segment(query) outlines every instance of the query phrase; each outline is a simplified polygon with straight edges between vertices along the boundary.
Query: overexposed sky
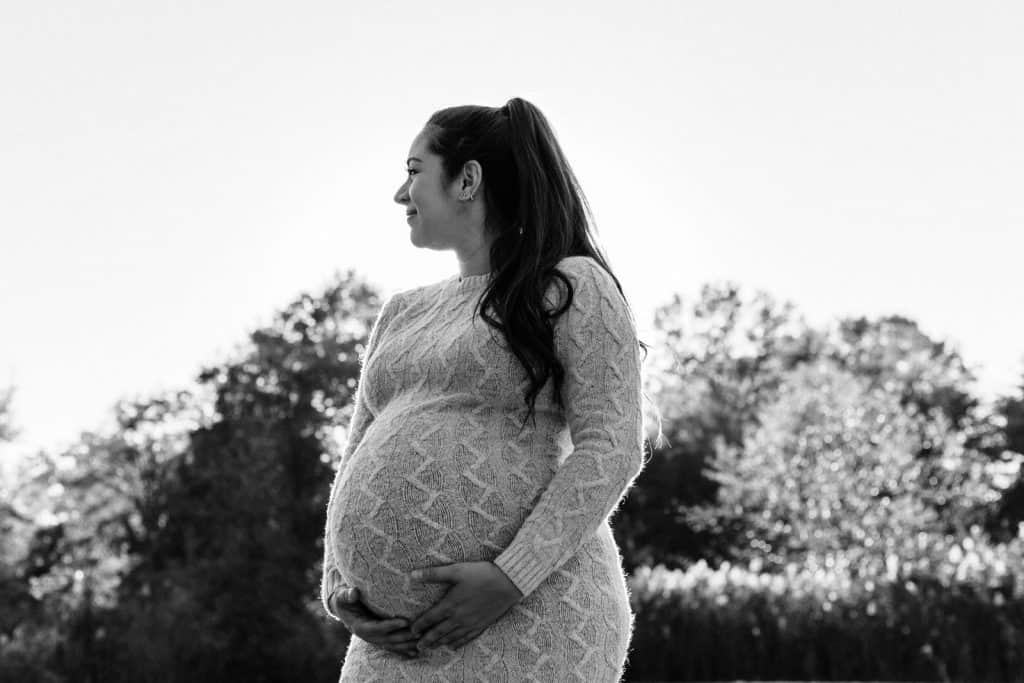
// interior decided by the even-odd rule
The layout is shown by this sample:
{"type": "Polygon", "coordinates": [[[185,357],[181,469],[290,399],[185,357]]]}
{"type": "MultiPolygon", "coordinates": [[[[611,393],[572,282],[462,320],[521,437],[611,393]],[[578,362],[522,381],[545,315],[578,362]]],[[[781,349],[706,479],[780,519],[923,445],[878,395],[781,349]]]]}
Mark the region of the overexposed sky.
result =
{"type": "Polygon", "coordinates": [[[980,377],[983,393],[1010,392],[1024,370],[1024,125],[1024,4],[1008,1],[686,2],[347,2],[24,0],[0,6],[0,77],[5,95],[0,115],[0,385],[15,384],[14,417],[23,437],[0,453],[66,446],[80,431],[106,425],[115,399],[189,385],[201,365],[221,358],[300,291],[317,291],[335,271],[354,266],[388,292],[440,279],[458,272],[453,253],[417,250],[410,244],[403,209],[392,202],[412,139],[435,108],[469,103],[499,106],[515,95],[532,101],[547,114],[594,208],[603,244],[648,333],[653,308],[676,292],[692,298],[706,281],[729,279],[793,302],[816,324],[842,315],[899,313],[916,319],[928,334],[956,345],[980,377]]]}

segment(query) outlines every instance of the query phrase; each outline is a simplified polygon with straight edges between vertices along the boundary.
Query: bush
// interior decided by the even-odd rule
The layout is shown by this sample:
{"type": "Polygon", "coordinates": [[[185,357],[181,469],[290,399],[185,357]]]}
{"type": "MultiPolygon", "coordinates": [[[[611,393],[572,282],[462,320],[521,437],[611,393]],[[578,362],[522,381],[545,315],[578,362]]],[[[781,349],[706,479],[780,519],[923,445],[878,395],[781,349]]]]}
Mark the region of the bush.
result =
{"type": "Polygon", "coordinates": [[[832,567],[788,565],[782,573],[761,573],[756,565],[744,567],[723,563],[715,570],[702,561],[682,571],[643,567],[630,577],[631,599],[636,618],[629,668],[629,680],[919,680],[1024,681],[1024,582],[995,563],[982,573],[980,559],[987,551],[1020,560],[1022,544],[981,552],[969,541],[966,553],[960,543],[952,545],[946,573],[929,576],[907,566],[890,565],[890,572],[873,578],[851,576],[850,567],[835,561],[832,567]]]}

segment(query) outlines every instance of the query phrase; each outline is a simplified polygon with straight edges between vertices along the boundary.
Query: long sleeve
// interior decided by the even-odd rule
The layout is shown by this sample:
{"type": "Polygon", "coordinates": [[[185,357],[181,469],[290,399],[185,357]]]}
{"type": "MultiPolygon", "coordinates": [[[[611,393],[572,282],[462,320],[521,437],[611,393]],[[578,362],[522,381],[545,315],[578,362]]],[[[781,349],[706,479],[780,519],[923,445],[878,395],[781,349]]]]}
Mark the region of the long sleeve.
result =
{"type": "MultiPolygon", "coordinates": [[[[359,444],[374,415],[365,398],[364,373],[365,368],[388,324],[399,308],[398,294],[390,297],[383,305],[371,329],[366,347],[360,361],[361,371],[355,395],[352,415],[347,432],[347,437],[335,477],[340,476],[353,452],[359,444]]],[[[329,598],[335,590],[346,587],[338,570],[327,531],[329,522],[325,524],[324,549],[320,595],[325,610],[333,619],[340,620],[330,609],[329,598]]],[[[327,508],[330,510],[335,488],[333,485],[327,508]]]]}
{"type": "Polygon", "coordinates": [[[608,517],[643,466],[643,433],[641,363],[635,322],[609,273],[590,258],[569,258],[561,269],[569,277],[575,291],[572,305],[555,320],[555,351],[565,368],[564,393],[566,414],[574,448],[558,469],[508,547],[494,561],[525,596],[532,592],[548,575],[572,557],[608,517]]]}

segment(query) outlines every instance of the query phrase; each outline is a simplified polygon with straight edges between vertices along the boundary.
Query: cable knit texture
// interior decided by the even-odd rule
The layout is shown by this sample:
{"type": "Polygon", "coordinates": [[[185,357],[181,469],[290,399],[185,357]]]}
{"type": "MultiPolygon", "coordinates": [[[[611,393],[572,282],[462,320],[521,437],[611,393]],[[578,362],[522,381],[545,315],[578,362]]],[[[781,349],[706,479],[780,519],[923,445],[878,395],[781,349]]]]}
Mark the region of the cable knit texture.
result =
{"type": "MultiPolygon", "coordinates": [[[[572,256],[557,264],[575,288],[573,304],[555,322],[555,351],[565,368],[564,411],[555,402],[550,378],[536,400],[536,420],[520,431],[530,379],[500,333],[473,313],[490,274],[446,280],[393,295],[381,309],[366,348],[348,436],[327,506],[321,597],[329,614],[328,596],[340,587],[357,586],[367,607],[382,616],[416,617],[441,599],[448,585],[415,581],[408,575],[413,569],[469,561],[493,561],[523,593],[523,599],[473,641],[456,650],[443,645],[411,661],[353,636],[344,660],[341,681],[520,681],[612,683],[621,679],[633,623],[621,558],[607,521],[643,464],[640,356],[635,322],[609,273],[588,257],[572,256]]],[[[564,302],[564,285],[556,277],[544,295],[549,311],[564,302]]]]}

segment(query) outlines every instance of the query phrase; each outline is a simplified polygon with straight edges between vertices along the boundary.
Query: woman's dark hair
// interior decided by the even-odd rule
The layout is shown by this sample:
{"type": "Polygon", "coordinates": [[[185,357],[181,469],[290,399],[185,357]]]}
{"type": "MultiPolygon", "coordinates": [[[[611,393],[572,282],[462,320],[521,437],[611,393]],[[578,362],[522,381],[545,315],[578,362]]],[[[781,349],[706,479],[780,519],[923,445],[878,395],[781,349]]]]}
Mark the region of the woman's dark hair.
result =
{"type": "MultiPolygon", "coordinates": [[[[450,107],[432,113],[422,132],[428,149],[441,158],[446,185],[451,183],[469,160],[476,160],[482,168],[487,231],[495,237],[490,248],[491,278],[477,305],[480,317],[504,335],[508,345],[529,376],[532,383],[524,398],[528,410],[522,426],[533,415],[536,397],[551,376],[554,380],[555,402],[564,409],[562,390],[565,370],[555,354],[553,319],[567,311],[573,300],[573,289],[566,275],[554,267],[564,257],[580,255],[590,257],[610,274],[625,302],[623,290],[591,234],[593,217],[583,192],[545,116],[532,103],[515,97],[499,108],[470,105],[450,107]],[[565,284],[569,296],[556,311],[544,310],[543,297],[551,280],[557,277],[565,284]]],[[[645,358],[649,347],[641,341],[645,358]]]]}

